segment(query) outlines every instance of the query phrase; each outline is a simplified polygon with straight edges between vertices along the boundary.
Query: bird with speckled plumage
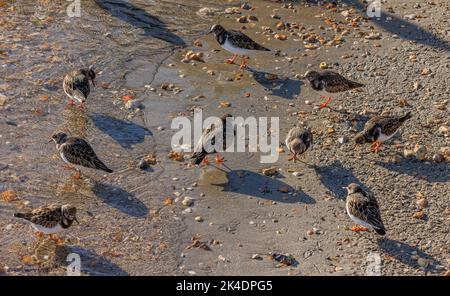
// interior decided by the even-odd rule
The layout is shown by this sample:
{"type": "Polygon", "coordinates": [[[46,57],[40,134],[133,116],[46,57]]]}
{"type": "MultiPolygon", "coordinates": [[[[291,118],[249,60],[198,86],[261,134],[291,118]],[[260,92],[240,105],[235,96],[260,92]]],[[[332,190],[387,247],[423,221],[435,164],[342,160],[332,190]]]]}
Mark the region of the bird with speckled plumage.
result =
{"type": "Polygon", "coordinates": [[[239,31],[233,30],[227,30],[220,25],[216,24],[211,27],[210,33],[214,34],[217,41],[221,47],[230,52],[233,53],[233,58],[226,60],[226,63],[233,64],[238,55],[242,56],[243,60],[240,66],[241,69],[247,67],[247,62],[248,56],[257,51],[269,51],[271,50],[259,44],[254,41],[249,37],[243,33],[239,31]]]}
{"type": "Polygon", "coordinates": [[[62,160],[67,164],[66,168],[78,170],[74,177],[77,179],[81,178],[81,172],[73,166],[75,165],[104,171],[110,173],[114,170],[109,169],[98,157],[89,143],[83,139],[74,137],[68,137],[68,135],[62,132],[58,132],[52,136],[52,140],[56,143],[56,147],[59,153],[62,160]]]}
{"type": "Polygon", "coordinates": [[[74,71],[70,71],[65,77],[63,81],[63,87],[64,91],[69,98],[69,102],[68,105],[71,106],[75,104],[74,101],[80,102],[79,108],[83,110],[86,100],[90,93],[90,80],[95,87],[95,80],[96,74],[92,68],[87,69],[82,69],[74,71]]]}
{"type": "MultiPolygon", "coordinates": [[[[328,93],[335,93],[342,92],[354,89],[363,87],[365,85],[360,83],[350,80],[335,72],[328,70],[320,72],[314,71],[307,71],[304,76],[304,77],[309,83],[312,89],[318,91],[325,91],[328,93]]],[[[325,102],[320,105],[320,110],[328,106],[332,99],[330,96],[325,102]]]]}
{"type": "Polygon", "coordinates": [[[351,227],[353,231],[364,231],[368,229],[372,229],[380,235],[385,235],[386,231],[381,216],[380,209],[378,203],[373,194],[370,193],[363,190],[358,184],[352,183],[348,187],[344,187],[348,192],[346,200],[346,211],[349,216],[358,226],[351,227]]]}

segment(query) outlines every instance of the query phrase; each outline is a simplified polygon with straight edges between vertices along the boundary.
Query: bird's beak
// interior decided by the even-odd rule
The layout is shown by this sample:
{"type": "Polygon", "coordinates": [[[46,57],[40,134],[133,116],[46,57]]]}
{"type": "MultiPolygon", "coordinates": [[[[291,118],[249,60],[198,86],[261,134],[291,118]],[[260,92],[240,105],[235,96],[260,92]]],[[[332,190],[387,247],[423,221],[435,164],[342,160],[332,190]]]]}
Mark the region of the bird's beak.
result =
{"type": "Polygon", "coordinates": [[[51,143],[53,140],[54,139],[50,139],[47,143],[51,143]]]}

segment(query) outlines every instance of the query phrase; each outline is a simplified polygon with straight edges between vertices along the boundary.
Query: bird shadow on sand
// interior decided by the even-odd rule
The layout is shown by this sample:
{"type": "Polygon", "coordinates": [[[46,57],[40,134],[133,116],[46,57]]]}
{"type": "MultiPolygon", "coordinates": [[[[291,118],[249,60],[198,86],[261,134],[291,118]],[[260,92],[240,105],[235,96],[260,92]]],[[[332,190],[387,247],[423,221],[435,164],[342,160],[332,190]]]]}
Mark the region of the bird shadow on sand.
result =
{"type": "Polygon", "coordinates": [[[281,78],[277,75],[262,71],[258,71],[258,70],[247,67],[246,70],[253,74],[255,81],[265,88],[269,93],[269,95],[278,96],[287,99],[293,99],[300,94],[303,83],[301,80],[295,80],[288,78],[281,78]],[[266,77],[274,77],[274,79],[269,79],[266,77]]]}
{"type": "Polygon", "coordinates": [[[381,250],[397,260],[413,268],[418,269],[422,269],[429,272],[434,272],[438,271],[436,266],[441,265],[439,261],[435,259],[431,256],[417,248],[409,245],[405,243],[390,239],[381,239],[378,244],[381,250]],[[418,264],[420,260],[421,264],[418,264]]]}
{"type": "Polygon", "coordinates": [[[415,159],[403,159],[397,163],[390,163],[379,161],[375,161],[375,164],[391,171],[395,171],[402,174],[406,174],[414,177],[420,179],[425,178],[428,182],[435,183],[444,183],[450,181],[450,165],[447,163],[440,163],[422,162],[415,159]]]}
{"type": "Polygon", "coordinates": [[[113,185],[100,182],[96,181],[93,181],[92,192],[110,206],[115,208],[128,215],[141,218],[146,216],[149,210],[145,204],[143,203],[133,195],[121,188],[113,185]]]}
{"type": "Polygon", "coordinates": [[[152,132],[146,128],[142,126],[138,125],[134,123],[125,121],[102,114],[95,113],[90,116],[95,126],[103,132],[107,134],[124,148],[129,150],[133,145],[144,142],[146,136],[153,136],[152,132]]]}
{"type": "MultiPolygon", "coordinates": [[[[380,18],[374,17],[368,17],[369,21],[382,29],[403,39],[412,41],[416,43],[447,51],[450,51],[450,44],[432,32],[428,31],[416,24],[403,19],[398,15],[386,11],[382,9],[380,18]],[[390,21],[386,19],[390,17],[390,21]]],[[[373,2],[368,0],[366,5],[362,1],[350,0],[342,0],[341,2],[346,4],[351,7],[352,6],[359,12],[362,17],[367,17],[367,6],[373,2]]],[[[324,1],[309,0],[309,4],[314,4],[323,3],[324,1]]]]}
{"type": "Polygon", "coordinates": [[[186,45],[185,41],[180,37],[173,33],[168,29],[166,24],[157,17],[150,14],[144,10],[127,1],[119,0],[96,0],[97,5],[113,16],[138,28],[142,29],[145,35],[165,41],[173,45],[185,47],[186,45]]]}
{"type": "Polygon", "coordinates": [[[229,180],[229,184],[224,189],[225,192],[235,192],[241,194],[270,200],[282,203],[298,203],[313,204],[317,202],[312,197],[300,190],[298,190],[287,184],[277,179],[268,177],[257,173],[246,170],[232,171],[228,176],[229,180]],[[296,196],[290,195],[286,192],[296,193],[296,196]]]}
{"type": "Polygon", "coordinates": [[[94,252],[78,246],[70,245],[64,245],[66,246],[59,247],[57,253],[61,265],[65,265],[70,266],[71,263],[75,263],[75,261],[70,261],[71,257],[67,255],[72,253],[80,256],[81,266],[81,273],[92,276],[128,276],[129,274],[117,265],[106,258],[94,252]]]}
{"type": "Polygon", "coordinates": [[[320,179],[323,185],[336,197],[340,199],[345,200],[347,195],[347,191],[342,187],[347,187],[351,183],[355,183],[361,186],[365,191],[371,192],[353,173],[351,169],[345,168],[339,160],[335,160],[332,164],[328,165],[320,166],[313,166],[320,179]]]}

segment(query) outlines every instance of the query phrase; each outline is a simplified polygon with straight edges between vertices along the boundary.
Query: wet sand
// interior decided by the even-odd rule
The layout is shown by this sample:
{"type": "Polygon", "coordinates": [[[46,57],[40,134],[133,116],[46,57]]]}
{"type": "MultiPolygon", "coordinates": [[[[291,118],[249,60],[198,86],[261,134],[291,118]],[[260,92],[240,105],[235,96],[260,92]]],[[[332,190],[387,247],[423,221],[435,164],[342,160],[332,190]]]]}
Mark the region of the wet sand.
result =
{"type": "MultiPolygon", "coordinates": [[[[291,9],[269,1],[249,1],[254,11],[239,10],[242,14],[221,14],[225,9],[242,3],[199,1],[168,1],[150,4],[145,1],[83,1],[82,18],[68,18],[65,13],[65,1],[42,2],[16,1],[8,14],[2,12],[1,58],[0,92],[8,99],[0,109],[0,192],[12,188],[20,200],[8,203],[0,200],[0,267],[7,275],[64,274],[66,270],[65,254],[74,252],[81,255],[83,275],[324,275],[365,274],[370,263],[367,256],[374,253],[382,258],[382,275],[418,275],[441,274],[449,269],[449,162],[437,163],[402,157],[403,151],[420,144],[426,145],[428,158],[450,143],[448,135],[439,131],[441,126],[448,126],[449,60],[448,2],[440,1],[414,9],[414,1],[384,2],[381,20],[357,20],[358,27],[349,26],[341,12],[351,8],[339,5],[337,11],[297,2],[291,9]],[[285,152],[274,165],[261,164],[257,153],[225,153],[226,163],[233,170],[225,187],[199,185],[200,170],[186,167],[187,161],[179,162],[169,159],[172,117],[185,114],[191,116],[193,107],[202,107],[205,116],[229,113],[238,116],[272,116],[280,118],[280,141],[292,126],[304,122],[314,129],[315,144],[304,160],[314,167],[287,162],[285,152]],[[63,234],[66,244],[51,263],[31,264],[24,259],[40,250],[29,226],[11,216],[18,209],[30,209],[44,204],[69,202],[79,207],[79,223],[63,234]],[[88,139],[98,154],[116,173],[108,175],[86,169],[84,180],[72,180],[70,171],[65,171],[53,144],[45,144],[57,129],[88,139]],[[345,194],[342,187],[355,181],[374,192],[380,204],[388,235],[381,240],[372,233],[354,233],[348,229],[352,224],[345,212],[345,194]],[[281,52],[262,53],[251,58],[247,71],[222,62],[229,57],[206,32],[217,21],[226,27],[237,29],[245,24],[247,34],[265,46],[281,52]],[[370,154],[368,147],[356,149],[351,139],[373,113],[387,112],[399,114],[412,110],[413,117],[379,155],[370,154]],[[321,62],[350,78],[366,84],[364,91],[336,95],[332,105],[339,113],[315,108],[323,99],[298,78],[309,69],[318,69],[321,62]],[[95,65],[98,87],[93,90],[85,113],[65,107],[67,100],[62,90],[62,79],[68,70],[95,65]],[[298,24],[313,32],[330,42],[339,34],[344,40],[307,51],[301,37],[275,28],[279,21],[298,24]],[[289,253],[299,261],[296,267],[279,267],[266,257],[270,252],[289,253]],[[145,172],[137,167],[139,160],[147,154],[155,154],[158,162],[145,172]],[[204,62],[182,63],[183,54],[189,50],[204,53],[204,62]],[[140,110],[127,110],[123,101],[125,95],[143,101],[140,110]],[[271,166],[279,167],[280,173],[274,177],[262,176],[260,170],[271,166]],[[248,14],[255,15],[259,21],[243,24],[236,22],[236,18],[248,14]],[[287,35],[287,41],[275,40],[262,26],[287,35]],[[204,7],[216,8],[215,16],[203,17],[195,12],[204,7]],[[335,32],[327,18],[331,19],[349,33],[335,32]],[[160,89],[163,83],[173,83],[181,92],[160,89]],[[195,199],[192,207],[183,206],[181,201],[187,196],[195,199]],[[369,32],[381,33],[379,39],[364,38],[369,32]],[[231,102],[231,108],[218,108],[221,101],[231,102]],[[210,250],[196,247],[195,241],[206,243],[210,250]],[[428,204],[423,210],[417,201],[424,197],[428,204]],[[425,214],[421,220],[412,217],[420,210],[425,214]],[[201,40],[202,48],[191,45],[195,39],[201,40]],[[343,144],[337,142],[342,137],[350,139],[343,144]],[[431,74],[420,75],[425,67],[431,74]],[[279,192],[285,186],[288,193],[279,192]],[[275,13],[281,20],[271,18],[275,13]]],[[[355,8],[350,18],[357,18],[364,6],[355,0],[355,8]]]]}

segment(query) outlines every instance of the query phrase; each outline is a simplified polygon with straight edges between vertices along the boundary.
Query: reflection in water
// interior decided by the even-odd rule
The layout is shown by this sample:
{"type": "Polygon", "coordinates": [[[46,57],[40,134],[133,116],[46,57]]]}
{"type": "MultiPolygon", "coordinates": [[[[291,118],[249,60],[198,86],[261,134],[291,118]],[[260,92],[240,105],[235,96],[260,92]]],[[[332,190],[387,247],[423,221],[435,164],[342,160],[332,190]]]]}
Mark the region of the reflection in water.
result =
{"type": "Polygon", "coordinates": [[[89,120],[87,116],[85,111],[81,111],[76,107],[71,107],[70,109],[66,109],[63,114],[65,121],[64,127],[62,131],[68,132],[69,136],[85,138],[86,140],[89,124],[89,120]]]}

